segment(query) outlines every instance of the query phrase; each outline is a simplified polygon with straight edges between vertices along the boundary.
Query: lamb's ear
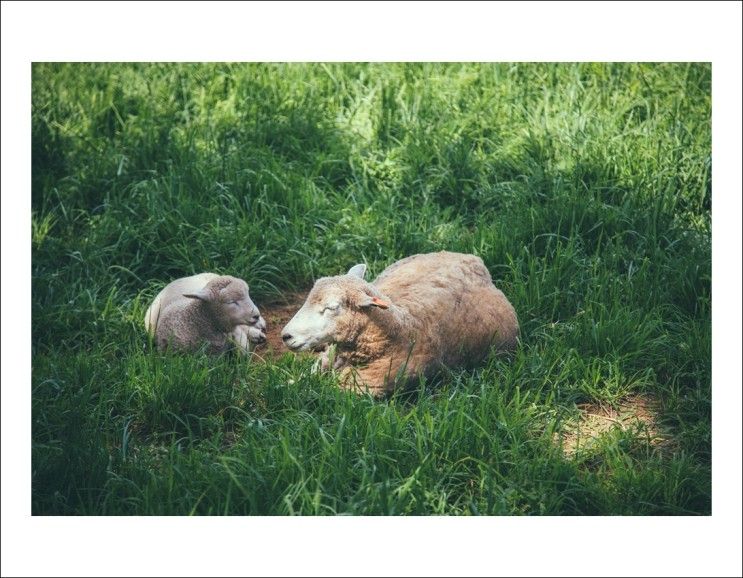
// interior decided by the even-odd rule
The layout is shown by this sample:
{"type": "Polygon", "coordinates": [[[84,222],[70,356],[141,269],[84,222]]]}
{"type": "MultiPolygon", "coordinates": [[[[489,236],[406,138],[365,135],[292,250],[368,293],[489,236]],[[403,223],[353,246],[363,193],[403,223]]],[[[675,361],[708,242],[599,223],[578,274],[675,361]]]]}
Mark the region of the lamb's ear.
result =
{"type": "Polygon", "coordinates": [[[389,303],[377,297],[374,297],[364,294],[358,302],[358,306],[362,308],[367,307],[374,306],[383,309],[389,309],[389,303]]]}
{"type": "Polygon", "coordinates": [[[365,264],[357,264],[348,271],[347,275],[357,277],[363,280],[367,268],[365,264]]]}
{"type": "Polygon", "coordinates": [[[198,299],[202,301],[207,302],[213,300],[213,293],[205,287],[197,292],[193,293],[184,293],[183,296],[189,298],[198,299]]]}

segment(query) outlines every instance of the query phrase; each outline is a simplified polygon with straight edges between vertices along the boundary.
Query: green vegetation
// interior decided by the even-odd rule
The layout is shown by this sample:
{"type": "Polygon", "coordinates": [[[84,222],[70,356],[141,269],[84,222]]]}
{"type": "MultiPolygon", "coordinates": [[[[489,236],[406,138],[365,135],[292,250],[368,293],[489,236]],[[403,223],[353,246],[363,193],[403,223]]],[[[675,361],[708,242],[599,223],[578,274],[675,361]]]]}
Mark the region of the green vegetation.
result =
{"type": "Polygon", "coordinates": [[[33,67],[32,317],[33,385],[32,510],[36,514],[709,514],[711,509],[711,425],[710,214],[711,191],[710,66],[702,64],[452,65],[38,64],[33,67]],[[141,317],[159,288],[176,277],[207,270],[244,277],[259,307],[287,291],[305,290],[317,276],[340,273],[365,260],[372,276],[405,255],[442,249],[479,254],[520,315],[523,343],[511,362],[494,357],[476,371],[454,370],[410,393],[383,402],[337,390],[331,376],[310,374],[311,359],[288,354],[268,361],[159,354],[145,336],[141,317]],[[563,442],[586,406],[611,408],[638,396],[656,407],[652,425],[609,429],[572,452],[563,442]]]}

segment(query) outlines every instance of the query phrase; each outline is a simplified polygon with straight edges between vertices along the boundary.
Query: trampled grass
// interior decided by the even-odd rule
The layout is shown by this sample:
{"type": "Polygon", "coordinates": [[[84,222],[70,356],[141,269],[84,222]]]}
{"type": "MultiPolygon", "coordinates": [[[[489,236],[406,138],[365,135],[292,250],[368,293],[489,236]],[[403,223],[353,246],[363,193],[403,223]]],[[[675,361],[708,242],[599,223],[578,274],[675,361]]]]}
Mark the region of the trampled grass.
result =
{"type": "Polygon", "coordinates": [[[711,511],[711,434],[710,209],[711,197],[710,66],[702,64],[367,64],[339,65],[36,64],[33,68],[32,315],[33,385],[32,512],[39,514],[707,514],[711,511]],[[519,314],[523,340],[513,360],[491,359],[477,371],[453,370],[417,390],[382,402],[339,391],[331,376],[310,374],[312,360],[287,354],[265,362],[156,353],[145,336],[140,319],[156,292],[172,278],[208,270],[244,277],[258,305],[310,287],[314,278],[366,261],[372,276],[404,255],[443,249],[480,254],[519,314]],[[652,427],[602,427],[585,446],[569,442],[585,406],[624,410],[633,398],[653,408],[652,427]]]}

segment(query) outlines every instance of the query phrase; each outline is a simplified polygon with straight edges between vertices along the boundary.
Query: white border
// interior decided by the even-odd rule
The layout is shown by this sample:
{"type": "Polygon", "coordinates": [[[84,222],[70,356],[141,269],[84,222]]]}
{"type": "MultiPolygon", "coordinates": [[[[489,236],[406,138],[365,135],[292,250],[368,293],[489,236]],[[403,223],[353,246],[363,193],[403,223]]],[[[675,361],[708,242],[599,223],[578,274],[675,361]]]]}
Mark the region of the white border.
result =
{"type": "Polygon", "coordinates": [[[184,3],[2,2],[2,575],[11,575],[503,575],[740,575],[741,571],[741,137],[741,4],[726,2],[559,3],[387,2],[184,3]],[[30,518],[30,192],[30,61],[71,61],[367,61],[713,61],[713,384],[713,516],[705,518],[408,518],[296,519],[274,518],[30,518]]]}

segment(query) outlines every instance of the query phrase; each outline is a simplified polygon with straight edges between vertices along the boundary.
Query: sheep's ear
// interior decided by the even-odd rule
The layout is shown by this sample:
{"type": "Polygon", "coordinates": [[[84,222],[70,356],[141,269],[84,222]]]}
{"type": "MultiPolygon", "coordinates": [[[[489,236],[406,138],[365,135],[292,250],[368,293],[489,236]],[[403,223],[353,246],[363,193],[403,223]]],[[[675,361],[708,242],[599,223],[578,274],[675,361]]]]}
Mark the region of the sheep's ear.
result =
{"type": "Polygon", "coordinates": [[[184,293],[183,296],[189,298],[198,299],[207,302],[213,300],[213,293],[205,287],[199,291],[195,293],[184,293]]]}
{"type": "Polygon", "coordinates": [[[357,264],[348,271],[347,275],[357,277],[363,280],[367,268],[365,264],[357,264]]]}
{"type": "Polygon", "coordinates": [[[358,303],[358,306],[362,308],[371,306],[376,307],[383,309],[389,309],[389,303],[377,297],[374,297],[364,294],[358,303]]]}

